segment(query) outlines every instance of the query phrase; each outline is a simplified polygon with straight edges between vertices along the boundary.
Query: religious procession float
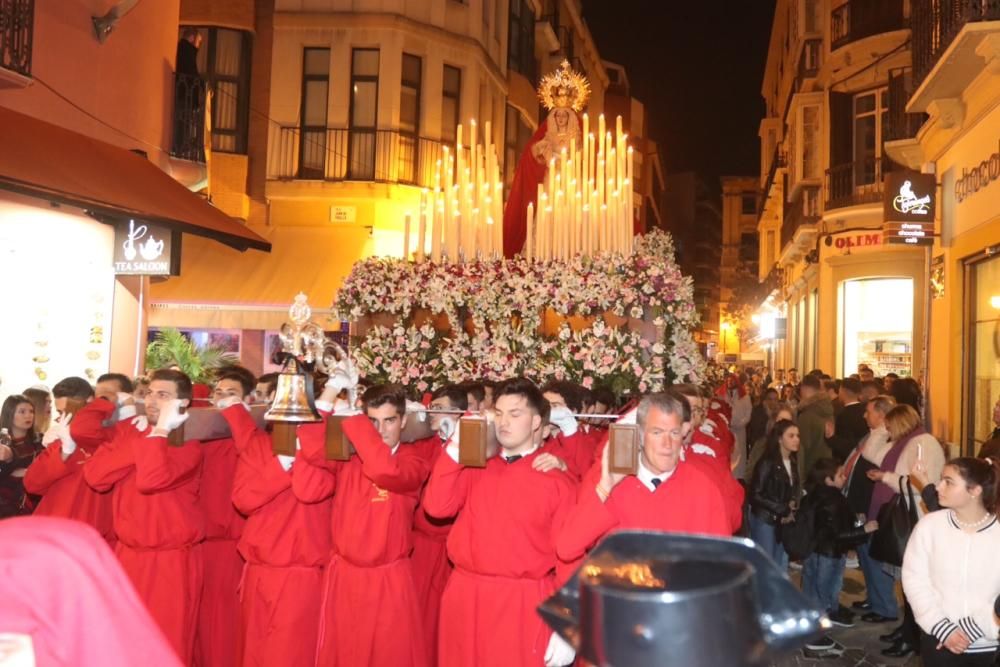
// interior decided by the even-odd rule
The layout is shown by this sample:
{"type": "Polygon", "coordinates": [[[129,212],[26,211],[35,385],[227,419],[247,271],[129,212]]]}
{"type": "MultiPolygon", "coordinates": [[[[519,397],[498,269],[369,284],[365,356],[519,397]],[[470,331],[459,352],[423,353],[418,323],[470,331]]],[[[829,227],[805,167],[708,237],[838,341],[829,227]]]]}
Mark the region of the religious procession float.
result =
{"type": "Polygon", "coordinates": [[[419,394],[436,385],[474,377],[497,380],[519,374],[536,380],[567,379],[588,387],[604,386],[621,395],[655,391],[672,382],[702,382],[706,365],[691,332],[697,323],[691,279],[680,274],[671,237],[658,229],[635,236],[633,212],[633,154],[619,116],[611,128],[601,114],[594,126],[585,112],[590,84],[564,60],[560,68],[542,78],[538,93],[548,113],[521,156],[506,203],[491,129],[487,123],[481,145],[475,121],[458,129],[456,149],[437,162],[434,187],[423,191],[418,213],[406,215],[403,259],[371,257],[356,263],[337,296],[333,307],[341,320],[351,321],[353,357],[367,382],[397,382],[419,394]],[[409,246],[416,227],[415,249],[409,246]]]}

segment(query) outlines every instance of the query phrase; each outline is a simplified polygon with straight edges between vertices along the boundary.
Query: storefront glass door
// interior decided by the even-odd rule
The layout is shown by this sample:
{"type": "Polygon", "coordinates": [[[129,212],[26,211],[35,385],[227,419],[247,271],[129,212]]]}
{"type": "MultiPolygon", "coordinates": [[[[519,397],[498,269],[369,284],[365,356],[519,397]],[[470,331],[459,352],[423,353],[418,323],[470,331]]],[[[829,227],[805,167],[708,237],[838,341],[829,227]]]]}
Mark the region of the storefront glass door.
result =
{"type": "Polygon", "coordinates": [[[878,378],[892,371],[902,377],[912,376],[913,367],[913,316],[914,294],[913,280],[909,278],[877,278],[845,281],[841,285],[842,292],[840,321],[843,325],[843,358],[842,376],[846,377],[858,372],[858,366],[864,364],[870,366],[878,378]]]}
{"type": "Polygon", "coordinates": [[[989,439],[994,428],[993,417],[994,406],[1000,396],[1000,259],[993,258],[970,265],[970,291],[968,304],[970,309],[969,346],[969,401],[967,405],[966,432],[967,455],[976,453],[983,442],[989,439]]]}

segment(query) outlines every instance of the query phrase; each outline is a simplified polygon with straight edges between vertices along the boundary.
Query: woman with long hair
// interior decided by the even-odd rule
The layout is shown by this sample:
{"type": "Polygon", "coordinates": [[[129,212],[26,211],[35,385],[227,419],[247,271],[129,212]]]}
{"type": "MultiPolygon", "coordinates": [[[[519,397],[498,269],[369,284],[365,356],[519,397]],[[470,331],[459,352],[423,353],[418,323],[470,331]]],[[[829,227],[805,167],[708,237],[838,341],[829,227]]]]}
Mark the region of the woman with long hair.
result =
{"type": "Polygon", "coordinates": [[[35,409],[35,420],[34,429],[36,433],[43,434],[47,431],[51,420],[52,407],[53,403],[52,396],[48,389],[42,386],[34,386],[24,390],[23,395],[30,399],[35,409]]]}
{"type": "Polygon", "coordinates": [[[989,667],[997,650],[997,624],[993,614],[995,601],[1000,592],[1000,570],[995,563],[1000,550],[1000,525],[997,520],[1000,467],[995,460],[964,457],[948,461],[936,486],[942,511],[930,513],[918,522],[907,545],[902,568],[903,587],[920,629],[921,658],[925,667],[989,667]]]}
{"type": "Polygon", "coordinates": [[[801,487],[796,459],[799,448],[799,430],[797,425],[789,420],[779,420],[769,434],[764,454],[753,470],[750,486],[750,534],[752,539],[782,567],[787,567],[788,557],[780,541],[780,525],[792,521],[801,493],[801,487]]]}
{"type": "Polygon", "coordinates": [[[0,408],[0,429],[5,429],[11,440],[10,445],[0,445],[0,518],[21,514],[30,514],[31,506],[26,498],[23,485],[23,478],[28,467],[42,449],[40,437],[35,430],[35,409],[31,400],[25,395],[17,394],[8,397],[0,408]]]}

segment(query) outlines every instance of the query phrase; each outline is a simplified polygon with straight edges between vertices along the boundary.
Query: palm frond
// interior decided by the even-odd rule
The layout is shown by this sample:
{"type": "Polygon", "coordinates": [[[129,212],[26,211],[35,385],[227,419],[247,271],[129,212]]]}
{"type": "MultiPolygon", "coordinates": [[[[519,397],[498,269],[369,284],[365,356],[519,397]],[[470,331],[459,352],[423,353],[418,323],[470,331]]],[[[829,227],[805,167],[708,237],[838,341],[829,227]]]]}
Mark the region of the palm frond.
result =
{"type": "Polygon", "coordinates": [[[210,345],[198,347],[175,328],[166,328],[157,332],[153,341],[148,344],[146,356],[146,370],[176,366],[194,382],[206,383],[211,381],[213,375],[218,369],[238,363],[237,355],[225,351],[219,346],[210,345]]]}

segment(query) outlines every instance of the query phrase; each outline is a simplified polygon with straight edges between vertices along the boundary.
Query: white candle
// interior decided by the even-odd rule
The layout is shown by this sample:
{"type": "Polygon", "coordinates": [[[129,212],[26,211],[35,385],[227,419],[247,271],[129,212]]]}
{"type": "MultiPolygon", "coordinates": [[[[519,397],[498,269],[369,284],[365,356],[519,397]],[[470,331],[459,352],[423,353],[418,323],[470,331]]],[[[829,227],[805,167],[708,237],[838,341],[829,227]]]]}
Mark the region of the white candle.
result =
{"type": "Polygon", "coordinates": [[[525,257],[529,260],[533,260],[534,242],[534,204],[529,202],[527,210],[527,233],[525,245],[525,257]]]}
{"type": "Polygon", "coordinates": [[[411,213],[406,211],[404,218],[404,234],[403,257],[404,262],[409,260],[411,217],[411,213]]]}

